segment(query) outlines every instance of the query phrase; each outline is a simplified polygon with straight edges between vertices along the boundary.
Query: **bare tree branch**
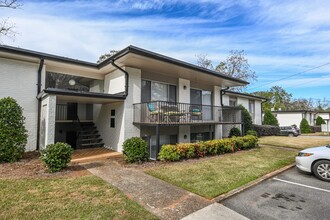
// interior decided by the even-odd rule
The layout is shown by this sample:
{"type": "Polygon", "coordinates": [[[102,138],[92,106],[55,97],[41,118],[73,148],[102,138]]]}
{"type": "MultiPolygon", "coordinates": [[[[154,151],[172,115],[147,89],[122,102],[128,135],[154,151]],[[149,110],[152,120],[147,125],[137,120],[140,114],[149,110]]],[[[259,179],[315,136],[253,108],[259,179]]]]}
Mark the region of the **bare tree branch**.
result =
{"type": "Polygon", "coordinates": [[[12,23],[8,22],[8,18],[0,22],[0,43],[1,41],[1,36],[6,36],[10,38],[15,38],[16,34],[18,34],[14,31],[15,25],[12,23]]]}
{"type": "MultiPolygon", "coordinates": [[[[15,25],[12,23],[8,22],[8,18],[6,19],[2,19],[4,20],[0,21],[0,44],[2,43],[1,39],[4,35],[5,36],[14,40],[17,33],[14,31],[15,25]]],[[[3,8],[16,9],[20,7],[21,5],[16,1],[18,0],[0,0],[0,9],[3,8]]]]}
{"type": "Polygon", "coordinates": [[[199,55],[195,55],[197,59],[197,65],[204,68],[213,70],[214,69],[213,66],[212,61],[209,59],[207,54],[197,54],[199,55]]]}
{"type": "Polygon", "coordinates": [[[0,7],[7,8],[17,9],[18,8],[22,5],[18,3],[17,0],[0,0],[0,7]]]}

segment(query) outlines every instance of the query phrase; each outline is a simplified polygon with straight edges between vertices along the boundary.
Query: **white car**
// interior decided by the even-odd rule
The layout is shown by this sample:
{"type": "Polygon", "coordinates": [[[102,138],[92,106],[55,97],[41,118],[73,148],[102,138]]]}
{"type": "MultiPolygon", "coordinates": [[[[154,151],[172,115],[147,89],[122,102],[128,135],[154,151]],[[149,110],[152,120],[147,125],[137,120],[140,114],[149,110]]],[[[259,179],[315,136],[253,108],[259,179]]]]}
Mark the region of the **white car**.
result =
{"type": "Polygon", "coordinates": [[[309,148],[299,152],[296,158],[296,167],[300,170],[307,172],[312,173],[318,178],[322,180],[330,182],[330,144],[326,146],[325,146],[309,148]]]}

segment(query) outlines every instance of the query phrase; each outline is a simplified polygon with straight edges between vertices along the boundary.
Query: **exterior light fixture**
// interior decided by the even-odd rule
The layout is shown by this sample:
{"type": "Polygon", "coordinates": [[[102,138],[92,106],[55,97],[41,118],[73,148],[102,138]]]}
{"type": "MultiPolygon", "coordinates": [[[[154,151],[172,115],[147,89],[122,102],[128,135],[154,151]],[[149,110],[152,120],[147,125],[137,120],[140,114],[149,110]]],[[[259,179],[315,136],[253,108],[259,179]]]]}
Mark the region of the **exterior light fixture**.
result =
{"type": "Polygon", "coordinates": [[[73,79],[70,79],[69,81],[69,85],[74,86],[76,83],[77,82],[73,79]]]}

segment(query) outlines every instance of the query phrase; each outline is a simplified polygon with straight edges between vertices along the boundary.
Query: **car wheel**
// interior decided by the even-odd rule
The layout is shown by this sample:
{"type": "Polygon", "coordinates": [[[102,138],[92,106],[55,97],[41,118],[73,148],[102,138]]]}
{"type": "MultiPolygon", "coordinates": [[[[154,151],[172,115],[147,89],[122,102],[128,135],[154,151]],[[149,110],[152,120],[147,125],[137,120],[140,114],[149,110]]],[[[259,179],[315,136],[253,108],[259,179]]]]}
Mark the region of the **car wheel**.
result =
{"type": "Polygon", "coordinates": [[[294,137],[294,134],[293,133],[289,133],[288,136],[289,137],[294,137]]]}
{"type": "Polygon", "coordinates": [[[315,163],[312,168],[314,175],[318,178],[322,180],[330,182],[330,161],[324,160],[320,160],[315,163]]]}

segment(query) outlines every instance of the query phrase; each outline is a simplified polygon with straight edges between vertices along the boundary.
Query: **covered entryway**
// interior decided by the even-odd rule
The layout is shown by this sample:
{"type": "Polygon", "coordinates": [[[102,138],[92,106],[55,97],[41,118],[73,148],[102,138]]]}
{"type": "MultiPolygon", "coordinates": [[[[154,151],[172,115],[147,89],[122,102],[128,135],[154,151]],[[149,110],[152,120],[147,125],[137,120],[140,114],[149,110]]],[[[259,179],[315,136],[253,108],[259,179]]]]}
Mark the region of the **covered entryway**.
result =
{"type": "Polygon", "coordinates": [[[99,129],[96,123],[96,119],[103,121],[108,121],[107,126],[110,127],[112,122],[111,115],[100,115],[99,110],[104,106],[108,106],[114,103],[124,103],[125,97],[121,95],[114,95],[99,93],[93,93],[62,90],[60,89],[49,89],[42,92],[41,112],[40,149],[43,149],[46,145],[58,142],[65,142],[71,145],[74,149],[97,148],[104,146],[103,138],[99,129]]]}

